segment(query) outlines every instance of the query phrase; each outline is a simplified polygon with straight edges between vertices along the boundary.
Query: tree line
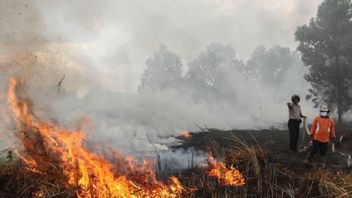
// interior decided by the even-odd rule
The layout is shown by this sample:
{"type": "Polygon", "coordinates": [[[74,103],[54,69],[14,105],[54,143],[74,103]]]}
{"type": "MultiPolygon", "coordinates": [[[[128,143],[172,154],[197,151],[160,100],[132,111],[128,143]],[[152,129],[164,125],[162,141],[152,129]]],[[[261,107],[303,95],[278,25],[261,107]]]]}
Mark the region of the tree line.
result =
{"type": "Polygon", "coordinates": [[[319,6],[316,15],[308,23],[297,27],[294,36],[298,44],[297,51],[284,46],[274,46],[268,49],[263,46],[259,46],[254,50],[249,59],[245,61],[237,58],[234,46],[215,43],[209,44],[199,55],[186,64],[187,71],[183,73],[184,66],[181,57],[163,45],[145,62],[146,66],[139,88],[139,92],[150,91],[176,90],[183,94],[191,96],[194,101],[205,101],[210,103],[221,100],[231,100],[237,97],[232,88],[234,83],[233,79],[240,80],[253,79],[258,82],[265,88],[270,88],[278,92],[284,89],[289,89],[289,84],[284,83],[290,76],[298,82],[305,80],[311,85],[305,98],[313,102],[317,108],[321,103],[328,103],[333,110],[337,112],[339,122],[343,121],[342,116],[352,107],[352,7],[351,0],[324,0],[319,6]],[[305,74],[296,71],[304,71],[304,66],[309,70],[305,74]]]}
{"type": "Polygon", "coordinates": [[[239,81],[248,81],[250,80],[260,82],[263,87],[279,89],[285,89],[285,85],[280,82],[284,81],[289,70],[296,69],[291,73],[296,73],[295,70],[303,70],[303,64],[298,53],[287,47],[279,46],[274,46],[268,49],[263,46],[258,46],[247,61],[236,58],[236,52],[233,46],[228,44],[227,45],[216,43],[212,43],[207,46],[199,55],[187,63],[187,71],[183,73],[184,66],[181,57],[176,54],[163,45],[149,58],[145,62],[146,66],[139,88],[139,92],[149,91],[153,92],[157,91],[176,90],[185,95],[192,97],[192,100],[196,102],[203,101],[210,103],[225,100],[232,100],[239,95],[234,92],[233,84],[239,81]]]}

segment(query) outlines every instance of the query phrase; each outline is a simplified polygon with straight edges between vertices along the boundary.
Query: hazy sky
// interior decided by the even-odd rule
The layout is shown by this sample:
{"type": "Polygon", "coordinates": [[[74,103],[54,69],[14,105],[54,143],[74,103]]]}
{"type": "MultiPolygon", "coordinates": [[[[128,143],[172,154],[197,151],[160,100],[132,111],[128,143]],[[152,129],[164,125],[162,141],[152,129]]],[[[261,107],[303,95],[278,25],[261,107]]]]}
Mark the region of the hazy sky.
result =
{"type": "Polygon", "coordinates": [[[136,0],[110,0],[97,1],[78,0],[74,1],[37,1],[36,5],[47,26],[46,30],[70,41],[88,41],[104,43],[110,43],[110,47],[123,48],[119,51],[137,48],[140,49],[134,53],[149,54],[158,44],[163,43],[179,53],[186,58],[192,58],[207,44],[211,42],[229,43],[234,45],[240,57],[248,57],[255,47],[261,44],[267,45],[280,44],[292,47],[296,46],[293,35],[296,27],[307,22],[315,13],[320,0],[188,0],[150,0],[146,1],[136,0]]]}
{"type": "MultiPolygon", "coordinates": [[[[217,42],[225,44],[231,44],[235,47],[238,57],[244,59],[248,58],[253,50],[259,45],[271,46],[277,44],[295,48],[294,33],[297,26],[308,22],[315,14],[321,0],[149,0],[145,1],[139,0],[67,0],[55,1],[39,0],[35,1],[31,0],[26,1],[16,0],[11,1],[1,0],[0,24],[2,28],[0,35],[0,45],[3,44],[2,51],[6,50],[13,44],[17,44],[21,50],[39,46],[44,53],[58,54],[67,51],[85,56],[84,61],[70,60],[64,62],[77,61],[73,65],[85,68],[91,67],[99,73],[105,87],[114,90],[136,90],[145,66],[144,62],[160,44],[165,44],[170,50],[175,52],[182,57],[184,65],[193,58],[211,42],[217,42]]],[[[61,56],[66,58],[67,52],[61,56]]]]}

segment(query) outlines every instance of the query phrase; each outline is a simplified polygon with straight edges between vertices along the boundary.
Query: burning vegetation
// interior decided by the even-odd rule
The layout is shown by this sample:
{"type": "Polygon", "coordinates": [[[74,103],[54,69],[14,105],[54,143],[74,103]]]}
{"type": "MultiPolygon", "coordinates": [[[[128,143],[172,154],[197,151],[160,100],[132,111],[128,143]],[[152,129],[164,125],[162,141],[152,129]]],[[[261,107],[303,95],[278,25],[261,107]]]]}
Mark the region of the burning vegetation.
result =
{"type": "Polygon", "coordinates": [[[210,163],[212,166],[212,167],[209,171],[209,176],[213,176],[214,177],[221,183],[227,186],[243,186],[245,183],[245,181],[243,177],[239,171],[235,168],[233,167],[227,168],[225,163],[216,161],[212,155],[210,153],[208,157],[210,163]]]}
{"type": "Polygon", "coordinates": [[[191,136],[190,132],[186,131],[185,130],[182,134],[183,139],[187,140],[187,138],[188,140],[191,136]]]}
{"type": "MultiPolygon", "coordinates": [[[[176,176],[170,176],[166,183],[159,181],[154,170],[154,164],[152,161],[136,159],[130,156],[124,156],[110,148],[103,148],[101,151],[93,152],[85,147],[85,133],[81,130],[73,131],[61,128],[53,123],[42,121],[32,114],[28,100],[20,99],[16,94],[19,88],[20,82],[13,78],[9,82],[7,97],[8,102],[13,112],[16,123],[16,136],[22,148],[14,148],[15,154],[18,158],[19,169],[15,172],[12,168],[2,170],[2,176],[16,175],[16,179],[29,186],[17,186],[13,192],[13,196],[26,197],[50,197],[54,196],[75,197],[179,197],[193,192],[198,188],[194,187],[185,187],[176,176]]],[[[240,172],[233,167],[229,168],[222,162],[218,162],[211,156],[209,156],[210,171],[208,173],[208,177],[215,177],[218,182],[231,187],[242,186],[245,184],[243,177],[240,172]]],[[[9,181],[7,188],[17,182],[9,181]]]]}
{"type": "MultiPolygon", "coordinates": [[[[351,28],[352,24],[352,0],[324,0],[313,4],[306,1],[288,4],[261,1],[248,3],[212,3],[200,1],[188,6],[187,1],[163,3],[163,7],[174,8],[160,12],[160,1],[147,2],[148,6],[141,6],[134,3],[102,1],[91,3],[95,12],[86,12],[86,1],[69,6],[69,11],[66,3],[22,2],[18,0],[2,1],[0,42],[2,49],[0,53],[0,78],[7,82],[9,76],[19,75],[35,89],[23,90],[22,82],[13,78],[9,80],[8,92],[0,90],[0,135],[9,135],[12,147],[0,152],[0,197],[203,197],[352,197],[351,151],[352,147],[352,125],[347,120],[352,108],[352,44],[351,28]],[[69,103],[85,112],[77,103],[98,107],[89,110],[91,116],[103,120],[102,124],[113,123],[107,131],[119,128],[119,135],[125,135],[122,131],[144,132],[155,128],[164,133],[156,134],[174,140],[174,135],[165,131],[187,127],[192,122],[202,131],[196,132],[184,131],[175,144],[155,146],[149,137],[136,141],[140,143],[147,141],[154,158],[129,156],[109,147],[90,140],[82,127],[72,130],[35,114],[29,100],[22,96],[24,92],[39,99],[37,103],[47,107],[47,102],[65,106],[69,103]],[[327,118],[328,111],[337,116],[336,135],[332,135],[334,141],[333,152],[329,152],[325,163],[314,159],[303,163],[311,146],[305,133],[293,153],[286,152],[288,135],[281,122],[286,112],[281,111],[289,93],[305,94],[307,105],[303,112],[313,114],[313,107],[326,103],[333,108],[321,108],[322,117],[327,118]],[[191,153],[191,157],[184,161],[171,159],[162,165],[159,151],[176,151],[175,158],[191,153]],[[259,27],[265,32],[273,29],[269,24],[284,27],[285,31],[273,31],[281,35],[267,37],[251,33],[259,27]],[[198,127],[199,122],[214,127],[249,128],[258,130],[237,130],[225,131],[198,127]],[[275,45],[278,36],[292,41],[293,36],[299,46],[294,46],[283,39],[280,45],[275,45]],[[246,28],[238,28],[238,21],[244,12],[246,19],[246,28]],[[308,21],[294,21],[308,17],[319,2],[316,15],[308,21]],[[145,53],[162,41],[162,45],[150,56],[145,53]],[[246,14],[258,7],[262,17],[246,14]],[[193,163],[200,150],[203,164],[193,163]],[[273,7],[279,10],[277,18],[264,14],[273,12],[273,7]],[[190,14],[191,21],[185,23],[184,17],[190,14]],[[197,56],[198,46],[206,46],[197,56]],[[144,67],[139,63],[147,56],[144,67]],[[236,38],[229,35],[236,30],[235,36],[244,36],[236,38]],[[261,45],[254,47],[258,43],[265,43],[268,48],[261,45]],[[145,32],[141,40],[141,26],[145,32]],[[213,44],[214,34],[219,39],[213,44]],[[210,23],[204,28],[204,19],[210,23]],[[249,53],[248,48],[256,48],[253,52],[249,53]],[[301,17],[293,17],[304,13],[308,14],[301,17]],[[47,90],[40,93],[35,90],[47,90]],[[141,13],[130,17],[135,12],[141,13]],[[203,155],[206,150],[209,156],[203,155]]],[[[295,116],[294,130],[298,140],[300,118],[307,118],[301,114],[295,116]]],[[[71,111],[60,109],[61,115],[71,115],[71,111]]],[[[331,130],[336,125],[329,121],[331,130]]],[[[148,146],[136,145],[144,150],[148,146]]],[[[292,103],[288,103],[288,108],[293,109],[292,103]]],[[[132,138],[138,137],[131,133],[132,138]]]]}
{"type": "MultiPolygon", "coordinates": [[[[192,166],[185,170],[181,170],[178,174],[172,173],[159,172],[153,159],[138,159],[131,156],[125,156],[111,148],[102,146],[95,146],[86,138],[83,129],[70,130],[59,127],[56,123],[42,121],[31,112],[30,102],[21,98],[16,94],[21,92],[21,82],[12,78],[9,83],[7,98],[16,122],[15,133],[16,147],[7,150],[6,163],[2,158],[0,173],[1,196],[14,197],[225,197],[239,197],[257,195],[268,197],[284,197],[305,194],[312,196],[328,195],[333,197],[349,195],[351,178],[348,171],[342,167],[331,166],[325,169],[315,165],[311,168],[303,167],[298,163],[300,155],[304,157],[304,153],[291,157],[276,151],[273,147],[282,147],[281,143],[286,144],[282,140],[286,132],[275,131],[276,139],[269,141],[265,138],[272,137],[272,131],[259,131],[258,136],[254,137],[250,131],[236,131],[236,133],[210,129],[206,129],[205,133],[193,133],[187,137],[181,136],[184,141],[183,148],[191,147],[196,150],[208,150],[207,167],[192,166]],[[241,134],[250,138],[246,140],[241,138],[241,134]]],[[[347,145],[337,145],[340,150],[347,145]]],[[[347,133],[345,141],[350,141],[347,133]]]]}
{"type": "MultiPolygon", "coordinates": [[[[28,105],[28,101],[20,100],[16,95],[16,88],[18,83],[15,79],[11,79],[8,94],[8,102],[10,103],[18,123],[19,132],[18,136],[21,142],[24,147],[24,151],[18,150],[16,151],[25,169],[34,174],[38,174],[45,175],[51,169],[56,169],[61,176],[63,186],[68,189],[75,189],[75,194],[79,197],[173,197],[181,193],[185,190],[175,177],[170,177],[170,184],[164,184],[157,181],[150,162],[145,161],[141,163],[131,157],[123,158],[117,152],[112,152],[114,158],[114,162],[110,162],[85,148],[83,144],[84,138],[84,131],[71,131],[57,127],[50,123],[42,122],[34,117],[31,113],[28,105]]],[[[39,189],[32,192],[34,196],[44,195],[44,192],[39,189]]]]}

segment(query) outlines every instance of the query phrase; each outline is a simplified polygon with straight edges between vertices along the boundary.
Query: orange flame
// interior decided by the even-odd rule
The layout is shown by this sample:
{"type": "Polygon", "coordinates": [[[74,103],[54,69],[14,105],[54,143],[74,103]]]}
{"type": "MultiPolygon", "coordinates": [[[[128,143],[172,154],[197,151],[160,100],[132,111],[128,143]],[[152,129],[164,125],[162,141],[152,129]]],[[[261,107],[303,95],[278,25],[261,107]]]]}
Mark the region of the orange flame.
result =
{"type": "Polygon", "coordinates": [[[229,169],[224,162],[219,162],[213,157],[211,153],[208,153],[208,160],[212,167],[209,171],[208,175],[216,178],[218,182],[226,186],[241,186],[245,185],[245,181],[242,175],[237,169],[232,166],[229,169]]]}
{"type": "MultiPolygon", "coordinates": [[[[157,180],[154,170],[154,164],[150,161],[145,160],[141,161],[129,156],[125,157],[110,148],[99,149],[100,154],[95,153],[84,147],[84,142],[85,134],[82,130],[82,127],[75,131],[60,128],[52,123],[43,121],[34,116],[30,109],[29,101],[20,99],[15,93],[20,84],[16,79],[10,79],[7,96],[8,102],[14,114],[18,131],[17,136],[24,148],[16,151],[25,169],[34,173],[43,175],[53,169],[63,175],[59,178],[67,189],[75,189],[76,197],[148,197],[152,198],[165,197],[179,197],[184,193],[194,191],[194,189],[186,189],[176,177],[170,177],[168,185],[157,180]]],[[[227,168],[225,163],[216,161],[209,153],[208,159],[211,166],[208,172],[208,175],[216,178],[218,182],[228,186],[241,186],[245,184],[243,177],[239,171],[233,167],[227,168]]],[[[38,191],[33,193],[34,196],[44,196],[44,192],[38,191]]],[[[82,120],[83,124],[89,123],[89,120],[82,120]]],[[[189,138],[190,134],[186,132],[184,137],[189,138]]]]}
{"type": "MultiPolygon", "coordinates": [[[[19,99],[16,94],[19,83],[16,79],[10,79],[7,98],[15,116],[19,133],[17,135],[24,147],[24,151],[17,151],[25,168],[36,173],[44,173],[54,166],[66,177],[65,182],[68,188],[77,189],[77,197],[177,197],[186,190],[175,176],[170,178],[170,184],[165,184],[157,180],[151,163],[147,161],[140,162],[132,157],[122,157],[116,152],[109,152],[114,154],[114,160],[109,161],[97,154],[90,151],[83,146],[84,135],[84,131],[71,131],[66,129],[62,129],[49,122],[44,122],[38,119],[31,113],[28,101],[19,99]]],[[[42,194],[42,192],[35,192],[36,196],[42,194]]]]}
{"type": "Polygon", "coordinates": [[[182,135],[183,138],[187,140],[188,139],[192,136],[191,135],[188,131],[184,131],[182,135]]]}

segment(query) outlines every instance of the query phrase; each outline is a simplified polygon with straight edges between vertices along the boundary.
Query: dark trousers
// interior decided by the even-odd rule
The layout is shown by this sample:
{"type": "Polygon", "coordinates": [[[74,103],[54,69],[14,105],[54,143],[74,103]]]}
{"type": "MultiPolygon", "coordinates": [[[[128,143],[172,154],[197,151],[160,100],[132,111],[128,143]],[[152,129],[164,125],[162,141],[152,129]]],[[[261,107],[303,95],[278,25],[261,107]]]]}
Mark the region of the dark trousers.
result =
{"type": "Polygon", "coordinates": [[[290,134],[289,138],[290,142],[289,146],[290,150],[295,151],[297,151],[297,145],[299,137],[299,130],[300,120],[294,119],[289,119],[288,123],[289,133],[290,134]]]}
{"type": "Polygon", "coordinates": [[[311,152],[308,157],[308,159],[311,159],[319,150],[320,155],[324,157],[326,154],[327,149],[328,147],[328,143],[318,142],[320,141],[314,140],[313,141],[313,145],[311,151],[311,152]]]}

